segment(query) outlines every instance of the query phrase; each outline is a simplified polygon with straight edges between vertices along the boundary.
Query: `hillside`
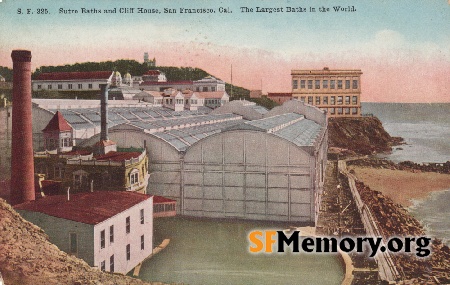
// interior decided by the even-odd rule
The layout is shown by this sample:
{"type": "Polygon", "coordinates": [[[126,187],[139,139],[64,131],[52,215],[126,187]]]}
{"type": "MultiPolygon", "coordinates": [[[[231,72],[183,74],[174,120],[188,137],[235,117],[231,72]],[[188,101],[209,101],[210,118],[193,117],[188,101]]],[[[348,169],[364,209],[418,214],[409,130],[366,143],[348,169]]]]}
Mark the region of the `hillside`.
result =
{"type": "Polygon", "coordinates": [[[22,285],[38,285],[75,284],[73,285],[96,284],[138,285],[151,284],[155,285],[163,283],[147,283],[137,279],[117,274],[104,273],[97,269],[91,267],[82,260],[61,251],[54,245],[49,242],[48,238],[42,229],[26,221],[8,204],[2,199],[0,199],[0,270],[7,285],[19,284],[22,285]]]}
{"type": "Polygon", "coordinates": [[[358,118],[330,118],[328,121],[329,134],[328,132],[328,141],[329,147],[333,147],[347,149],[353,151],[358,154],[366,155],[379,152],[386,152],[391,151],[392,146],[400,143],[403,139],[396,137],[391,137],[384,129],[380,120],[375,117],[360,117],[358,118]]]}

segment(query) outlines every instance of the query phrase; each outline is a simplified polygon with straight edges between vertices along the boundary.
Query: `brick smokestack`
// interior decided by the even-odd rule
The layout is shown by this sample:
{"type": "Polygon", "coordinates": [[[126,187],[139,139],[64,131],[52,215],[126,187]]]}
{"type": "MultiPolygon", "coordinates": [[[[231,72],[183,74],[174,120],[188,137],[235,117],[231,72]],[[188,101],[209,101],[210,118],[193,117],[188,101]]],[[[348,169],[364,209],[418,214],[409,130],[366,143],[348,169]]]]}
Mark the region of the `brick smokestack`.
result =
{"type": "Polygon", "coordinates": [[[101,95],[101,127],[100,140],[103,141],[107,141],[109,140],[108,135],[108,85],[106,84],[100,84],[101,92],[100,97],[101,95]]]}
{"type": "Polygon", "coordinates": [[[33,140],[32,142],[32,113],[31,90],[31,52],[26,50],[13,50],[11,55],[13,62],[13,98],[12,122],[11,173],[11,197],[10,195],[11,204],[14,205],[33,200],[35,200],[34,171],[33,140]]]}

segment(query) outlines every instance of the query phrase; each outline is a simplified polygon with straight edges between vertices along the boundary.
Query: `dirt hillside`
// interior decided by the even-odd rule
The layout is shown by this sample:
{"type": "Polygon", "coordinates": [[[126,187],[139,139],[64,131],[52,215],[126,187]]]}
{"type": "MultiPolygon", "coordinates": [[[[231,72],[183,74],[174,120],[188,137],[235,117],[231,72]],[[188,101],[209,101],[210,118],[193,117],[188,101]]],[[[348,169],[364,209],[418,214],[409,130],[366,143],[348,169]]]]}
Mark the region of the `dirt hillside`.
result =
{"type": "Polygon", "coordinates": [[[71,284],[75,285],[94,284],[140,285],[147,284],[163,284],[161,283],[146,283],[140,280],[117,274],[104,273],[97,269],[91,267],[84,261],[60,251],[57,247],[49,242],[46,234],[38,227],[26,221],[4,200],[0,198],[0,271],[2,274],[6,285],[18,284],[23,285],[31,284],[36,285],[71,284]]]}

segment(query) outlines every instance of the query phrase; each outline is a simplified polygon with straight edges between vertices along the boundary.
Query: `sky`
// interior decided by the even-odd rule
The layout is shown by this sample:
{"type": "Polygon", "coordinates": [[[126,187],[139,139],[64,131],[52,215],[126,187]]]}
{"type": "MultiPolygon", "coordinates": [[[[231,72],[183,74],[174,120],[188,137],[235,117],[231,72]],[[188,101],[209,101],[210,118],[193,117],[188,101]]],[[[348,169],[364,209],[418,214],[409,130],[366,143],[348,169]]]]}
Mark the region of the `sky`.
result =
{"type": "Polygon", "coordinates": [[[33,69],[43,65],[61,65],[79,62],[124,59],[134,59],[142,63],[144,51],[155,57],[158,66],[188,66],[200,68],[230,83],[232,65],[232,83],[250,89],[261,89],[265,92],[291,92],[291,69],[362,69],[362,101],[377,102],[450,102],[450,0],[374,0],[264,1],[170,1],[166,0],[142,1],[88,1],[0,0],[0,65],[12,67],[10,54],[13,49],[31,49],[33,69]],[[216,13],[180,13],[181,8],[198,8],[211,9],[216,13]],[[257,12],[257,7],[268,8],[283,8],[283,12],[257,12]],[[353,12],[333,11],[336,6],[355,8],[353,12]],[[157,9],[161,13],[139,13],[138,8],[157,9]],[[286,7],[304,8],[307,12],[288,12],[286,7]],[[95,8],[102,13],[82,13],[82,8],[90,10],[95,8]],[[164,8],[175,9],[176,13],[164,13],[164,8]],[[320,7],[329,8],[327,12],[318,11],[320,7]],[[128,13],[120,13],[122,8],[129,8],[128,13]],[[245,6],[254,12],[242,12],[245,6]],[[224,8],[232,13],[220,13],[224,8]],[[116,13],[104,13],[107,9],[116,13]]]}

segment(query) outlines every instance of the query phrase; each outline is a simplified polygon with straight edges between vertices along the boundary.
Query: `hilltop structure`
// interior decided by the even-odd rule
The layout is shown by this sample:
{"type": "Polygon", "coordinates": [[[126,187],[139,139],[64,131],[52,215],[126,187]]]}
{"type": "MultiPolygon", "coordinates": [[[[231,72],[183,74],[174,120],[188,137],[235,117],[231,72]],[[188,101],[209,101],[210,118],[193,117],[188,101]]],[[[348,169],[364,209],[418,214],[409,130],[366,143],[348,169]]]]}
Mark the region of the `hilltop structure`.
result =
{"type": "Polygon", "coordinates": [[[292,97],[296,98],[299,100],[318,107],[323,110],[327,111],[329,117],[361,117],[361,104],[360,100],[361,90],[361,77],[362,73],[360,69],[352,70],[330,70],[327,66],[321,70],[291,70],[292,80],[292,97]]]}

